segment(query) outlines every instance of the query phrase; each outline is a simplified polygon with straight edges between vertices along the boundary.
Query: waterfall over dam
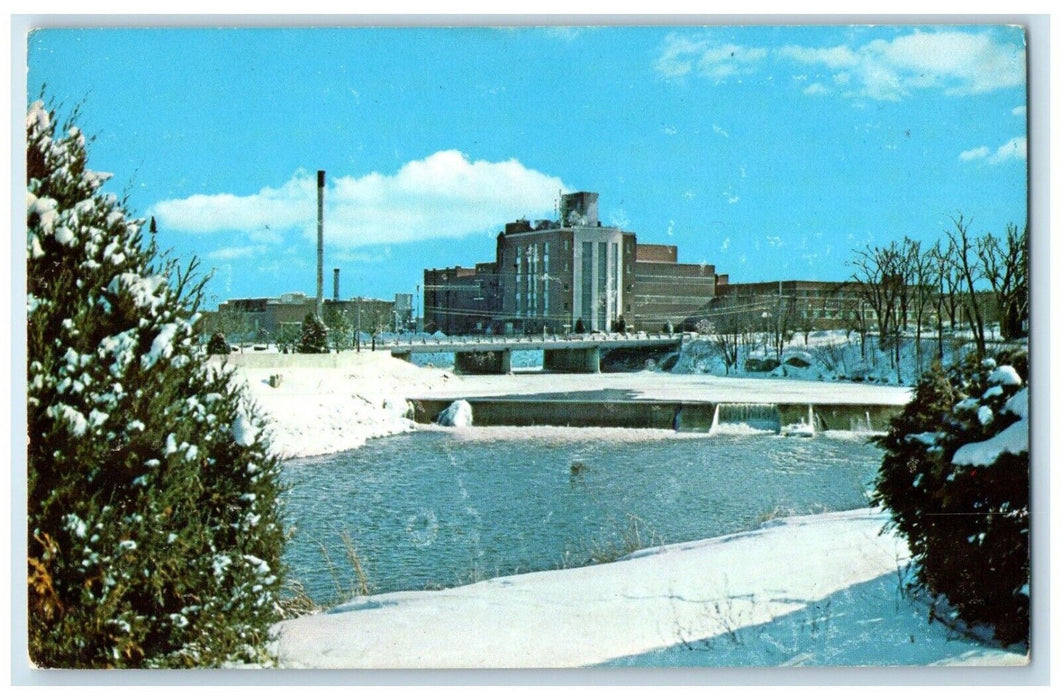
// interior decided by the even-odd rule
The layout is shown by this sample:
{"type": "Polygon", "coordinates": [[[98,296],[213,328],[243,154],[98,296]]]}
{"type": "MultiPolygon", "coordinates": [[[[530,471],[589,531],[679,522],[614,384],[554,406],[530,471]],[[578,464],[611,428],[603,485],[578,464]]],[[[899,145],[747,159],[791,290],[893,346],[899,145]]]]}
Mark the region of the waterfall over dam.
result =
{"type": "MultiPolygon", "coordinates": [[[[659,429],[699,433],[759,432],[808,436],[827,430],[866,432],[886,430],[890,419],[902,411],[902,406],[865,404],[760,403],[618,399],[611,397],[591,397],[574,394],[569,396],[468,397],[476,426],[555,426],[659,429]]],[[[419,423],[433,423],[441,413],[457,399],[412,399],[414,420],[419,423]]]]}

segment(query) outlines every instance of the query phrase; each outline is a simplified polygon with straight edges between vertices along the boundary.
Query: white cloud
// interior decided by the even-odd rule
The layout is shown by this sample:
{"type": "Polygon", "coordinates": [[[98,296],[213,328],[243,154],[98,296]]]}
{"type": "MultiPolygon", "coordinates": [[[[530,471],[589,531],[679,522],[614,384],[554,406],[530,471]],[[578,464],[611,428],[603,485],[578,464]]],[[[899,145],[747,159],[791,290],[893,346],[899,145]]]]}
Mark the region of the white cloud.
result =
{"type": "Polygon", "coordinates": [[[952,95],[974,94],[1024,85],[1026,77],[1025,51],[1022,45],[1000,43],[988,32],[953,31],[916,32],[887,41],[879,39],[859,47],[839,46],[824,49],[788,45],[777,51],[780,56],[809,65],[819,65],[834,72],[834,78],[839,84],[851,84],[849,95],[880,100],[899,100],[917,90],[935,88],[952,95]]]}
{"type": "Polygon", "coordinates": [[[962,152],[959,156],[960,160],[966,161],[982,159],[987,157],[991,151],[987,146],[981,146],[979,147],[962,152]]]}
{"type": "Polygon", "coordinates": [[[677,78],[689,74],[692,70],[696,54],[704,50],[707,44],[706,40],[694,40],[682,35],[670,34],[664,40],[662,50],[654,65],[655,69],[666,78],[677,78]]]}
{"type": "MultiPolygon", "coordinates": [[[[550,216],[559,191],[570,191],[559,178],[527,168],[514,159],[502,162],[470,161],[464,154],[452,150],[438,152],[421,160],[406,163],[394,174],[373,173],[362,176],[340,176],[331,180],[325,192],[325,244],[347,249],[367,245],[460,237],[470,234],[490,231],[520,216],[550,216]]],[[[201,234],[238,232],[255,241],[280,232],[297,232],[310,239],[316,236],[316,177],[302,170],[278,188],[267,187],[252,195],[201,194],[182,199],[159,202],[150,211],[166,229],[201,234]]]]}
{"type": "Polygon", "coordinates": [[[858,64],[857,54],[848,47],[844,46],[825,48],[816,48],[790,45],[779,48],[777,53],[782,57],[791,59],[801,63],[810,64],[821,64],[830,69],[837,70],[851,68],[858,64]]]}
{"type": "Polygon", "coordinates": [[[227,261],[249,258],[264,254],[267,249],[263,246],[233,246],[223,248],[207,253],[205,257],[212,260],[227,261]]]}
{"type": "Polygon", "coordinates": [[[991,164],[998,164],[1015,160],[1027,160],[1027,141],[1025,137],[1015,137],[993,151],[987,146],[982,146],[962,152],[958,158],[963,161],[984,160],[991,164]]]}
{"type": "Polygon", "coordinates": [[[830,90],[820,82],[816,82],[809,85],[803,90],[803,94],[812,96],[828,94],[830,90]]]}
{"type": "Polygon", "coordinates": [[[680,34],[670,34],[664,39],[660,54],[655,63],[655,69],[666,78],[671,79],[682,77],[694,73],[718,81],[734,76],[753,73],[760,62],[767,57],[768,52],[765,48],[748,47],[730,43],[720,44],[703,37],[696,38],[680,34]]]}
{"type": "Polygon", "coordinates": [[[714,133],[718,134],[726,138],[729,138],[729,134],[723,128],[716,124],[712,126],[714,133]]]}
{"type": "MultiPolygon", "coordinates": [[[[718,81],[755,72],[769,57],[818,68],[828,73],[836,84],[845,88],[845,96],[896,102],[918,91],[932,89],[951,95],[965,95],[1023,86],[1026,80],[1025,48],[1022,42],[1002,42],[991,30],[949,29],[937,31],[918,30],[889,40],[877,39],[861,45],[843,44],[829,47],[788,45],[772,50],[730,43],[720,44],[702,36],[668,34],[661,47],[654,67],[666,78],[675,78],[694,74],[718,81]]],[[[819,79],[806,88],[807,95],[821,95],[827,88],[819,79]]],[[[808,76],[799,73],[795,80],[806,80],[808,76]]]]}
{"type": "Polygon", "coordinates": [[[335,254],[330,258],[336,262],[353,263],[379,263],[391,259],[391,250],[388,246],[381,249],[377,249],[353,251],[346,251],[335,254]]]}
{"type": "Polygon", "coordinates": [[[1027,113],[1027,109],[1025,105],[1021,105],[1012,109],[1011,114],[1015,116],[1024,117],[1027,113]]]}
{"type": "Polygon", "coordinates": [[[989,162],[996,163],[1004,162],[1012,160],[1026,160],[1027,156],[1027,140],[1023,137],[1017,137],[1012,139],[997,149],[993,155],[988,158],[989,162]]]}
{"type": "Polygon", "coordinates": [[[663,133],[667,135],[676,135],[678,132],[677,128],[671,126],[667,126],[662,129],[663,133]]]}
{"type": "Polygon", "coordinates": [[[730,237],[726,237],[723,241],[720,247],[720,252],[724,252],[727,251],[730,245],[731,241],[730,237]]]}

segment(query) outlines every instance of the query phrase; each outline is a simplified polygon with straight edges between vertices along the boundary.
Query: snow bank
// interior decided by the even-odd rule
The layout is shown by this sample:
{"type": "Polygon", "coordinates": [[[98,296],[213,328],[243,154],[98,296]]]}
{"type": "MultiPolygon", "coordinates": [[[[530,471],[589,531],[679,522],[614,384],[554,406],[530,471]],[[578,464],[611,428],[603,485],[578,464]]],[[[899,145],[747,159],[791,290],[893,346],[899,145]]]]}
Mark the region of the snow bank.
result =
{"type": "Polygon", "coordinates": [[[369,439],[408,431],[415,427],[409,416],[405,399],[438,390],[460,380],[443,370],[415,367],[384,352],[351,353],[339,368],[302,368],[285,366],[282,370],[283,380],[276,386],[271,386],[270,377],[278,372],[275,367],[237,367],[234,379],[245,384],[253,401],[264,413],[268,422],[267,431],[276,452],[285,458],[301,457],[332,453],[360,447],[369,439]]]}
{"type": "Polygon", "coordinates": [[[754,531],[644,551],[614,563],[582,568],[508,576],[444,591],[392,593],[355,599],[326,613],[290,620],[277,624],[274,649],[283,668],[551,668],[596,665],[882,665],[972,663],[983,665],[1024,665],[1028,657],[959,638],[943,625],[929,623],[927,611],[898,593],[896,574],[909,554],[903,540],[880,532],[888,517],[879,511],[864,510],[782,519],[754,531]]]}

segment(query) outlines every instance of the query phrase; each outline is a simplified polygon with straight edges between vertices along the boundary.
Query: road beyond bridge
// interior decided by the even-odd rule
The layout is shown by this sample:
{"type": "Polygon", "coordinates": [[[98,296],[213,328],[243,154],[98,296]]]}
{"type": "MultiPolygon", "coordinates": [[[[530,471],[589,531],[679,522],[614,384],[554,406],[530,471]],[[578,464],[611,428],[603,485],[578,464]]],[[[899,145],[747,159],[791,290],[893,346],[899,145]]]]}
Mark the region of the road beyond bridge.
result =
{"type": "Polygon", "coordinates": [[[595,334],[580,336],[493,336],[454,338],[420,339],[396,344],[391,350],[392,356],[410,361],[414,353],[454,353],[454,370],[462,374],[509,374],[512,370],[511,351],[543,351],[543,371],[582,373],[600,373],[601,353],[619,349],[667,349],[680,350],[683,340],[683,334],[655,334],[595,334]]]}

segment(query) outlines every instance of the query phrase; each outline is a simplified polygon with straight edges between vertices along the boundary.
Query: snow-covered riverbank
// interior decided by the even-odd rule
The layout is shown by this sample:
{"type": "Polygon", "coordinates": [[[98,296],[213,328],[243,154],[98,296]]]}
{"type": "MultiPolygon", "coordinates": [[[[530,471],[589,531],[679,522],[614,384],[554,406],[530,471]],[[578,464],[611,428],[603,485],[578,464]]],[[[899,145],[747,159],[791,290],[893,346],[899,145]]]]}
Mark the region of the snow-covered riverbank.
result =
{"type": "MultiPolygon", "coordinates": [[[[861,510],[776,520],[750,532],[641,552],[625,560],[600,566],[509,576],[444,591],[411,591],[358,598],[329,612],[289,620],[276,627],[279,663],[285,668],[529,668],[586,666],[975,665],[1025,665],[1026,654],[962,636],[930,618],[925,603],[901,595],[899,582],[908,553],[903,541],[881,531],[886,514],[861,510]]],[[[382,353],[362,353],[339,368],[239,369],[237,375],[269,418],[274,445],[288,457],[355,449],[368,438],[416,429],[404,415],[406,398],[622,389],[644,398],[696,397],[702,400],[845,400],[903,404],[910,393],[902,388],[816,382],[642,373],[622,375],[553,375],[545,385],[534,373],[497,377],[458,377],[445,370],[415,367],[382,353]],[[283,374],[278,387],[270,386],[270,375],[283,374]]]]}
{"type": "Polygon", "coordinates": [[[444,391],[449,384],[461,382],[452,372],[430,368],[421,368],[391,357],[388,352],[344,353],[342,366],[335,368],[286,367],[237,367],[236,379],[245,383],[254,402],[264,411],[270,422],[270,436],[274,449],[286,458],[334,453],[359,447],[369,439],[408,431],[414,428],[413,422],[405,417],[407,397],[434,391],[444,391]],[[270,385],[270,377],[280,375],[279,385],[270,385]]]}
{"type": "Polygon", "coordinates": [[[287,621],[279,626],[275,649],[283,667],[295,668],[549,668],[603,665],[626,666],[947,665],[1021,665],[1026,656],[962,637],[929,617],[926,606],[903,596],[898,585],[908,553],[903,541],[879,533],[887,515],[867,510],[774,520],[754,531],[640,552],[612,564],[503,577],[444,591],[394,593],[360,598],[323,614],[287,621]]]}
{"type": "Polygon", "coordinates": [[[655,371],[606,374],[543,374],[531,371],[505,375],[459,376],[448,370],[417,366],[391,357],[387,351],[342,354],[338,367],[237,367],[237,379],[246,383],[251,396],[270,418],[273,445],[284,457],[298,457],[332,453],[357,448],[368,439],[412,430],[416,427],[405,416],[407,398],[461,399],[469,397],[619,391],[637,399],[747,402],[857,403],[903,405],[910,399],[910,389],[905,387],[771,378],[725,377],[703,374],[673,374],[655,371]],[[271,375],[282,375],[278,386],[269,385],[271,375]]]}

